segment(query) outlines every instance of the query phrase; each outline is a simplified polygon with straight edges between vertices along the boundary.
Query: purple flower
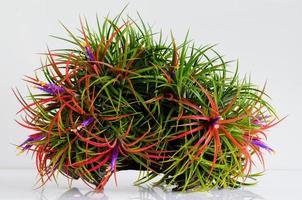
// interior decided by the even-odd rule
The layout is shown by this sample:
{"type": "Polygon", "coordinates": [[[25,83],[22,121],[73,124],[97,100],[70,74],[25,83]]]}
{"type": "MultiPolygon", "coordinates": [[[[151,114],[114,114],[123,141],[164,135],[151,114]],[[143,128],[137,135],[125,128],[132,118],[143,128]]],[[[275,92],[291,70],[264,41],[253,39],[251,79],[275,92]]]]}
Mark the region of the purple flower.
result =
{"type": "Polygon", "coordinates": [[[252,124],[257,125],[263,126],[267,124],[267,119],[271,117],[270,115],[267,115],[263,116],[258,116],[254,118],[253,117],[252,124]]]}
{"type": "Polygon", "coordinates": [[[23,149],[21,150],[26,150],[32,147],[32,145],[27,143],[32,142],[38,141],[44,138],[44,137],[43,135],[39,135],[41,136],[31,137],[29,136],[23,143],[18,146],[21,148],[23,149]]]}
{"type": "Polygon", "coordinates": [[[209,121],[209,125],[212,126],[217,129],[218,127],[219,129],[219,124],[216,123],[222,118],[220,116],[216,116],[218,117],[212,119],[209,121]]]}
{"type": "Polygon", "coordinates": [[[112,153],[111,161],[110,166],[110,171],[112,172],[114,169],[116,165],[116,163],[118,156],[119,151],[118,150],[118,145],[115,145],[114,149],[112,153]]]}
{"type": "Polygon", "coordinates": [[[259,139],[257,138],[253,138],[251,142],[252,144],[256,146],[264,149],[270,152],[273,152],[274,150],[268,146],[259,139]]]}
{"type": "Polygon", "coordinates": [[[92,117],[91,117],[87,119],[82,122],[81,127],[83,127],[83,128],[88,126],[92,123],[94,122],[94,118],[92,117]]]}
{"type": "Polygon", "coordinates": [[[174,71],[172,71],[171,70],[170,75],[173,80],[176,80],[176,75],[174,71]]]}
{"type": "Polygon", "coordinates": [[[37,88],[47,93],[52,94],[54,93],[50,90],[50,89],[42,87],[39,87],[37,88]]]}
{"type": "Polygon", "coordinates": [[[71,129],[72,132],[81,131],[81,129],[86,127],[90,125],[90,124],[94,122],[95,119],[92,117],[89,118],[85,120],[79,125],[75,128],[77,129],[71,129]]]}
{"type": "Polygon", "coordinates": [[[32,138],[29,137],[29,138],[24,141],[24,142],[19,145],[19,147],[21,147],[28,143],[28,142],[32,141],[32,138]]]}
{"type": "Polygon", "coordinates": [[[43,91],[52,95],[57,95],[64,92],[65,90],[64,88],[52,83],[48,84],[46,84],[41,87],[39,87],[37,88],[43,91]]]}
{"type": "Polygon", "coordinates": [[[211,120],[211,124],[214,125],[216,124],[219,119],[220,121],[220,117],[219,116],[211,120]]]}
{"type": "Polygon", "coordinates": [[[85,47],[86,52],[88,55],[90,61],[94,62],[95,60],[93,54],[88,46],[85,47]]]}
{"type": "Polygon", "coordinates": [[[23,147],[21,147],[23,151],[30,149],[32,146],[33,145],[26,145],[23,147]]]}

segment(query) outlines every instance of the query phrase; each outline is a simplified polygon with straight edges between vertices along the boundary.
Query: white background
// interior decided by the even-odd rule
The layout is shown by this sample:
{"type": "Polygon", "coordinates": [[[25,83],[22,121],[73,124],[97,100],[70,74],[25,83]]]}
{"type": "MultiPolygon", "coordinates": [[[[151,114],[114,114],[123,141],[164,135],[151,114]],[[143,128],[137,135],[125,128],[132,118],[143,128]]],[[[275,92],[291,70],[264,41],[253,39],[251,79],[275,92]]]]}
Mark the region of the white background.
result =
{"type": "Polygon", "coordinates": [[[268,143],[277,151],[276,155],[266,155],[268,169],[297,170],[302,169],[301,148],[302,137],[301,128],[301,116],[302,108],[301,104],[302,68],[302,2],[298,0],[213,0],[209,1],[197,0],[131,0],[127,1],[107,0],[47,0],[11,0],[9,1],[1,1],[0,14],[0,96],[0,169],[34,168],[34,161],[28,156],[16,156],[16,150],[12,144],[18,144],[25,139],[30,132],[19,127],[14,121],[16,111],[21,108],[11,91],[11,88],[18,87],[26,95],[26,87],[21,78],[25,75],[33,75],[33,70],[39,67],[40,57],[37,53],[45,52],[47,44],[50,48],[61,47],[66,44],[61,41],[53,39],[49,35],[67,36],[57,20],[62,22],[75,32],[79,25],[79,15],[86,16],[92,28],[95,24],[95,15],[102,17],[108,14],[113,17],[120,12],[125,5],[129,3],[125,13],[136,19],[136,10],[140,13],[145,21],[153,26],[155,30],[163,30],[167,36],[172,29],[177,42],[182,41],[188,29],[190,29],[190,37],[198,44],[218,44],[217,49],[229,59],[240,59],[240,75],[251,74],[253,82],[261,86],[267,79],[268,83],[267,91],[272,98],[271,102],[275,107],[281,117],[289,115],[284,122],[272,129],[269,133],[268,143]]]}

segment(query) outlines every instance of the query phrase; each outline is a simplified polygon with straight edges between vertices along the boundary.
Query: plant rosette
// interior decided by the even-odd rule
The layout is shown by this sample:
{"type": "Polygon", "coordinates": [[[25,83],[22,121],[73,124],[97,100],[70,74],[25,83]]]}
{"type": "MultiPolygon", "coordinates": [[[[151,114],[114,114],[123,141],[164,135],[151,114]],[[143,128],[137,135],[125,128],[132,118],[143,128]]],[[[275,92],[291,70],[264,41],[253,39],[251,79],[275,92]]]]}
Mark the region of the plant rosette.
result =
{"type": "Polygon", "coordinates": [[[72,45],[74,48],[49,50],[45,54],[46,60],[38,70],[43,75],[26,76],[26,81],[35,88],[25,99],[17,89],[13,91],[23,108],[17,113],[24,113],[18,123],[33,132],[18,148],[23,152],[30,151],[34,154],[41,187],[60,173],[70,179],[80,179],[97,191],[101,191],[112,175],[116,178],[116,171],[133,169],[143,171],[135,184],[141,184],[160,176],[155,184],[183,191],[191,189],[204,190],[215,188],[239,187],[243,184],[252,184],[258,174],[251,174],[255,159],[259,159],[264,166],[263,151],[274,152],[266,143],[267,131],[281,121],[277,117],[273,108],[267,101],[267,95],[264,89],[259,89],[247,79],[238,79],[238,64],[232,72],[232,63],[227,61],[211,46],[196,47],[187,37],[178,45],[172,35],[165,40],[161,32],[156,34],[142,20],[122,19],[121,14],[111,20],[106,17],[102,23],[97,19],[97,30],[91,29],[86,20],[81,22],[80,34],[76,35],[63,25],[69,36],[68,38],[53,36],[72,45]]]}

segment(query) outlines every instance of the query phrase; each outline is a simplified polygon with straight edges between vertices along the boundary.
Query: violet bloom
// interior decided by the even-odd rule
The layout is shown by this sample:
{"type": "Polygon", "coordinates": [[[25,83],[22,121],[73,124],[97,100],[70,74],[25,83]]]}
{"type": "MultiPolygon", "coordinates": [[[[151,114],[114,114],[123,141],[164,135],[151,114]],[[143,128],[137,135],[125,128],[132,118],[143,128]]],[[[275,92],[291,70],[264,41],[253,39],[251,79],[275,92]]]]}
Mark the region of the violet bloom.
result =
{"type": "Polygon", "coordinates": [[[222,118],[219,116],[218,116],[215,118],[210,120],[210,125],[216,128],[219,128],[219,124],[216,123],[222,118]]]}
{"type": "Polygon", "coordinates": [[[211,120],[211,124],[214,125],[216,124],[219,119],[220,121],[220,117],[219,116],[211,120]]]}
{"type": "Polygon", "coordinates": [[[64,88],[52,83],[48,83],[50,84],[46,84],[42,87],[39,87],[37,88],[43,91],[52,95],[57,95],[64,92],[65,90],[64,88]]]}
{"type": "Polygon", "coordinates": [[[268,146],[259,139],[257,138],[253,138],[251,142],[252,144],[256,146],[264,149],[270,152],[273,152],[274,150],[268,146]]]}
{"type": "Polygon", "coordinates": [[[87,119],[82,122],[81,127],[83,127],[83,128],[88,126],[92,123],[94,122],[94,118],[92,117],[91,117],[87,119]]]}
{"type": "Polygon", "coordinates": [[[267,119],[271,117],[270,115],[267,115],[263,116],[258,116],[254,118],[253,117],[252,124],[257,125],[263,126],[267,124],[267,119]]]}
{"type": "Polygon", "coordinates": [[[32,142],[38,141],[44,138],[44,137],[43,135],[39,135],[41,136],[31,137],[29,135],[29,138],[25,140],[22,144],[19,145],[20,148],[22,148],[22,150],[27,150],[31,148],[32,146],[32,145],[27,143],[32,142]]]}
{"type": "Polygon", "coordinates": [[[171,70],[170,75],[173,80],[176,80],[176,75],[174,71],[172,71],[171,70]]]}
{"type": "Polygon", "coordinates": [[[95,60],[93,54],[88,46],[86,46],[85,49],[90,61],[94,62],[95,60]]]}
{"type": "Polygon", "coordinates": [[[111,161],[110,166],[110,170],[111,172],[114,171],[116,164],[116,163],[118,156],[119,151],[118,150],[118,145],[115,145],[115,146],[112,153],[111,161]]]}
{"type": "Polygon", "coordinates": [[[94,122],[94,118],[92,117],[89,118],[85,120],[79,125],[75,128],[77,129],[71,129],[72,132],[81,131],[81,129],[86,127],[90,125],[90,124],[94,122]]]}

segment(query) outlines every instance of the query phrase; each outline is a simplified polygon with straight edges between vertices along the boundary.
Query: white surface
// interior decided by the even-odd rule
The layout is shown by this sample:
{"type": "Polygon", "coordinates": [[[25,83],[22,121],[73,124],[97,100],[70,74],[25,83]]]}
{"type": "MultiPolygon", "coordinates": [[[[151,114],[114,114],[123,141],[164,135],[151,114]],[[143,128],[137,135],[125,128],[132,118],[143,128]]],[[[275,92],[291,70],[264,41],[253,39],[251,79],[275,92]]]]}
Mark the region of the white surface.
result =
{"type": "Polygon", "coordinates": [[[104,200],[181,200],[286,200],[301,200],[301,187],[302,171],[285,171],[278,170],[268,171],[266,176],[261,177],[260,181],[257,185],[236,189],[231,189],[215,190],[208,192],[180,193],[174,192],[165,192],[159,188],[152,188],[147,186],[141,187],[132,186],[132,181],[136,179],[137,173],[133,171],[118,173],[118,188],[115,187],[113,178],[111,178],[103,193],[93,193],[87,186],[80,182],[74,182],[73,188],[68,190],[67,183],[63,181],[64,177],[59,177],[59,187],[52,182],[48,183],[47,187],[44,191],[40,189],[38,190],[33,190],[34,178],[35,172],[32,170],[0,170],[0,199],[7,200],[78,200],[89,200],[93,199],[104,200]]]}

